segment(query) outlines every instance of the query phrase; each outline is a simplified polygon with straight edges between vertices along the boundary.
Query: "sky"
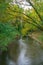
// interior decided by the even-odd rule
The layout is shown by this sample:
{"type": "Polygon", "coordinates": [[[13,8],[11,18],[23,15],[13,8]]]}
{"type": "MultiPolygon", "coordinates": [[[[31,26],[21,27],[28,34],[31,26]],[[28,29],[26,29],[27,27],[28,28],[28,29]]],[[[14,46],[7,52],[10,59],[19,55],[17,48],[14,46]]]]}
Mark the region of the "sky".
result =
{"type": "MultiPolygon", "coordinates": [[[[26,2],[26,0],[16,0],[16,1],[20,3],[20,7],[24,8],[24,10],[27,9],[31,9],[32,7],[28,4],[30,3],[26,2]]],[[[15,0],[14,0],[13,1],[14,5],[15,4],[15,0]]]]}

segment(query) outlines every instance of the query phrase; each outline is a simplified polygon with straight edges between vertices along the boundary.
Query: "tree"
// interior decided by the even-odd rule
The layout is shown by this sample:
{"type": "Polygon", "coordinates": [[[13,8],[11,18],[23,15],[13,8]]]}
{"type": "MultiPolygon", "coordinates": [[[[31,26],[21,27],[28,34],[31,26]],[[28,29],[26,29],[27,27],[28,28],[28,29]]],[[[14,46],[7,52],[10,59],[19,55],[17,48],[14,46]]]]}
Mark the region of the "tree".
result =
{"type": "Polygon", "coordinates": [[[29,0],[30,6],[32,6],[32,8],[24,11],[24,9],[23,8],[19,7],[18,3],[17,4],[12,4],[10,3],[11,1],[1,0],[0,2],[2,3],[0,4],[0,15],[2,16],[0,17],[0,41],[2,42],[0,43],[0,49],[5,50],[6,48],[12,40],[15,39],[18,34],[19,36],[25,36],[28,35],[30,32],[36,31],[36,30],[40,30],[43,31],[43,22],[42,21],[43,21],[43,18],[42,17],[43,17],[43,13],[42,12],[43,10],[42,9],[40,10],[41,7],[43,8],[43,4],[41,4],[42,2],[38,2],[36,0],[33,0],[31,1],[29,0]],[[40,5],[38,6],[38,5],[40,5]],[[40,7],[39,7],[40,6],[40,7]]]}
{"type": "MultiPolygon", "coordinates": [[[[18,28],[16,24],[17,22],[16,19],[14,18],[14,16],[18,17],[17,14],[15,12],[13,13],[12,10],[9,10],[8,8],[11,7],[13,9],[13,7],[10,6],[10,4],[9,3],[3,2],[2,0],[0,5],[0,15],[2,16],[0,17],[0,50],[6,50],[10,42],[14,39],[15,39],[18,34],[20,36],[20,34],[18,28]],[[13,16],[9,14],[9,12],[13,14],[15,13],[15,15],[13,16]],[[16,21],[16,23],[14,21],[16,21]],[[14,22],[14,23],[13,22],[14,22]],[[15,23],[15,24],[14,24],[15,23]]],[[[18,6],[16,7],[17,8],[18,6]]]]}
{"type": "Polygon", "coordinates": [[[32,6],[36,13],[42,22],[43,20],[39,12],[41,10],[41,12],[42,14],[43,9],[41,9],[40,10],[40,6],[42,8],[43,5],[42,6],[43,2],[42,0],[34,0],[30,1],[32,0],[26,0],[29,2],[30,6],[32,6]],[[38,11],[38,9],[39,9],[39,10],[38,11]]]}

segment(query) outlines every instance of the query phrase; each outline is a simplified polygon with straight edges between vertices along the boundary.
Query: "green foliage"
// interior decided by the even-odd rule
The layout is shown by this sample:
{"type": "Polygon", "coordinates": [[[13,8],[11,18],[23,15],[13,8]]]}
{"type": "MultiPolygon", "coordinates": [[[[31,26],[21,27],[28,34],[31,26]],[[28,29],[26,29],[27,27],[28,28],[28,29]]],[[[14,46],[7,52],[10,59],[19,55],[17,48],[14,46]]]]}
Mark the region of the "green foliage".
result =
{"type": "Polygon", "coordinates": [[[0,3],[8,3],[14,1],[12,0],[0,0],[0,3]]]}
{"type": "Polygon", "coordinates": [[[15,39],[16,35],[20,35],[18,30],[15,29],[17,28],[13,26],[9,23],[6,23],[0,22],[0,47],[2,50],[6,50],[9,43],[14,39],[15,39]]]}
{"type": "Polygon", "coordinates": [[[20,33],[20,26],[21,28],[20,23],[20,18],[19,20],[20,14],[16,13],[20,11],[21,12],[22,12],[22,8],[20,8],[16,5],[14,6],[8,5],[10,4],[2,1],[1,0],[0,7],[0,16],[1,14],[0,21],[0,49],[2,50],[6,50],[9,44],[12,40],[15,40],[17,35],[20,36],[21,31],[20,33]]]}
{"type": "MultiPolygon", "coordinates": [[[[43,32],[40,32],[40,35],[38,37],[39,40],[43,43],[43,32]]],[[[42,45],[43,45],[43,44],[42,44],[42,45]]]]}
{"type": "Polygon", "coordinates": [[[36,0],[32,0],[33,3],[31,4],[30,0],[28,0],[28,1],[32,7],[33,8],[25,11],[17,5],[8,4],[13,1],[9,0],[0,0],[0,16],[1,14],[0,19],[0,49],[5,50],[7,49],[7,47],[12,40],[15,39],[16,36],[22,34],[24,36],[29,34],[29,32],[35,31],[41,29],[39,30],[43,30],[43,2],[40,0],[40,2],[39,2],[36,0]],[[25,13],[24,14],[24,12],[25,12],[25,13]]]}

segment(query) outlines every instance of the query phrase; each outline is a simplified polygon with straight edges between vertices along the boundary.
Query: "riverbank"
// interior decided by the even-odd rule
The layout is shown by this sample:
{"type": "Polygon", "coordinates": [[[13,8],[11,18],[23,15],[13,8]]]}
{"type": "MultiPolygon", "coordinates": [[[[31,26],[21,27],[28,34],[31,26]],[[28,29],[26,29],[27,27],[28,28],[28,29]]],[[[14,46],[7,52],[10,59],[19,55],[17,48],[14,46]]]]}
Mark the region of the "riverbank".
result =
{"type": "Polygon", "coordinates": [[[41,44],[43,43],[43,31],[37,31],[35,32],[34,32],[28,35],[30,36],[30,37],[37,41],[41,44]]]}

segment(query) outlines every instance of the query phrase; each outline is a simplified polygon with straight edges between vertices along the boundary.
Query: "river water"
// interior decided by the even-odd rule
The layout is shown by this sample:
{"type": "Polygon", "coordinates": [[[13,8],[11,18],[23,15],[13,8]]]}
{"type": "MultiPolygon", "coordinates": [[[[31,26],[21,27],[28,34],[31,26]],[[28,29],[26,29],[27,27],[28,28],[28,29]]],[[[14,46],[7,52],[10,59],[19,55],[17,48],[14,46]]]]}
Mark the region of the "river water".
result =
{"type": "Polygon", "coordinates": [[[30,38],[28,39],[24,39],[26,40],[21,39],[15,42],[14,41],[12,46],[12,43],[9,47],[9,51],[7,55],[3,55],[4,57],[5,58],[1,57],[3,58],[0,63],[0,65],[43,65],[43,50],[38,42],[30,38]]]}

